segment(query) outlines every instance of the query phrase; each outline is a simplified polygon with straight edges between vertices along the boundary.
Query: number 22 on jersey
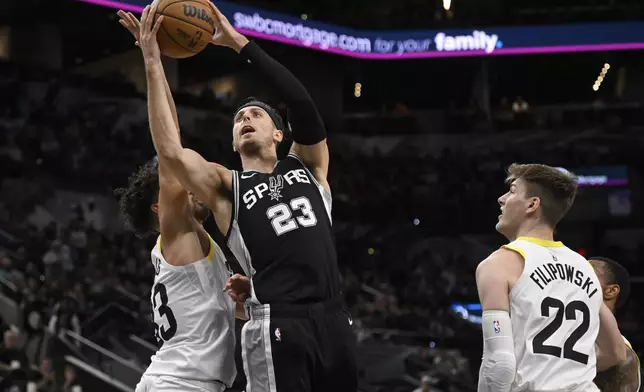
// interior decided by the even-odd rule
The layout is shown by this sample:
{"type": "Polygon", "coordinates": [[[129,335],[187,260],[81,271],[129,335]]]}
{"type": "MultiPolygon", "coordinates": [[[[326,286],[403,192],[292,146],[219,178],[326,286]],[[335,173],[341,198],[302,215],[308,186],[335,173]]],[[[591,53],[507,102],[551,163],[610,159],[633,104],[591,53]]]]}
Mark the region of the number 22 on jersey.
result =
{"type": "Polygon", "coordinates": [[[172,310],[168,305],[168,298],[166,286],[162,283],[159,282],[154,285],[152,298],[153,312],[153,317],[155,332],[155,337],[160,348],[165,341],[169,340],[177,333],[177,322],[174,314],[172,310]]]}
{"type": "Polygon", "coordinates": [[[586,365],[590,356],[574,350],[574,346],[583,336],[588,331],[590,323],[590,311],[587,305],[582,301],[572,301],[566,305],[560,300],[550,297],[545,297],[541,304],[541,315],[544,317],[549,317],[551,313],[550,309],[555,309],[554,319],[535,336],[532,343],[534,353],[551,355],[557,357],[561,357],[563,352],[563,358],[572,360],[586,365]],[[566,339],[562,347],[555,345],[549,345],[544,343],[564,324],[564,315],[566,320],[577,320],[577,312],[581,312],[581,323],[566,339]]]}

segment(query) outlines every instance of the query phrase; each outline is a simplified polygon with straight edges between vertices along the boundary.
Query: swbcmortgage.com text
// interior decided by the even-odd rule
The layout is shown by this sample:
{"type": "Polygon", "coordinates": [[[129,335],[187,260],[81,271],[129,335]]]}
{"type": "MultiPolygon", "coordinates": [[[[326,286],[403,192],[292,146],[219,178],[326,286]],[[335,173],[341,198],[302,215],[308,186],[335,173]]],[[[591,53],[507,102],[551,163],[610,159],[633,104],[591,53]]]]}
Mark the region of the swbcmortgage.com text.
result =
{"type": "Polygon", "coordinates": [[[433,38],[415,39],[388,39],[380,37],[370,38],[337,33],[273,19],[265,18],[256,13],[252,15],[236,12],[233,17],[235,27],[254,31],[260,33],[299,41],[303,46],[318,46],[321,50],[336,49],[357,53],[386,53],[397,54],[434,51],[483,51],[490,53],[503,45],[497,35],[475,30],[471,34],[449,35],[442,32],[436,33],[433,38]]]}

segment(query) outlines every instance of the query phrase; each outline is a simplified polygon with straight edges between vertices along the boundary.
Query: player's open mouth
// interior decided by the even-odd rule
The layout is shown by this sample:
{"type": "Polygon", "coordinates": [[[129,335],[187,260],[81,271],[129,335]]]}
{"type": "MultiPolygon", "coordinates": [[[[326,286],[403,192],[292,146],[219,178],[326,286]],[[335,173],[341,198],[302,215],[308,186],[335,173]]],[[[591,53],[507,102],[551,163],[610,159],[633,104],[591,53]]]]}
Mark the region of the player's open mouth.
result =
{"type": "Polygon", "coordinates": [[[255,130],[252,126],[248,125],[245,125],[247,126],[242,127],[241,132],[241,136],[243,136],[248,133],[252,133],[256,131],[255,130]]]}

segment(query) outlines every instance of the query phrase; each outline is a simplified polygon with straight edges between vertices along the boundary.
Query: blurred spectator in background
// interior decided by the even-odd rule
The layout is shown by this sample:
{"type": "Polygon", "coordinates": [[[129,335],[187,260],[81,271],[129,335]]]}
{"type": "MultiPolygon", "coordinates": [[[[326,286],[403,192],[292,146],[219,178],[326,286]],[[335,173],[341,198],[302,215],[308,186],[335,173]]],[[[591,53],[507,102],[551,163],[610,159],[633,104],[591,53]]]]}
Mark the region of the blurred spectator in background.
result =
{"type": "MultiPolygon", "coordinates": [[[[47,355],[50,360],[50,365],[55,375],[56,385],[62,385],[65,381],[66,377],[65,370],[66,363],[64,358],[65,352],[65,345],[61,339],[64,335],[65,331],[72,331],[79,335],[81,332],[80,319],[78,313],[78,303],[71,293],[66,295],[54,306],[54,310],[48,325],[48,331],[51,335],[48,344],[47,351],[47,355]]],[[[80,346],[80,341],[74,340],[79,348],[80,346]]]]}
{"type": "Polygon", "coordinates": [[[71,366],[67,365],[65,369],[64,378],[64,383],[62,387],[62,392],[82,392],[82,388],[78,383],[76,379],[76,373],[75,369],[71,366]]]}
{"type": "Polygon", "coordinates": [[[27,280],[27,286],[23,291],[23,299],[20,306],[22,310],[23,318],[23,327],[25,331],[25,348],[28,353],[33,353],[30,363],[38,363],[44,340],[44,322],[46,315],[48,305],[47,303],[46,292],[40,281],[34,276],[30,276],[27,280]]]}
{"type": "Polygon", "coordinates": [[[435,391],[437,390],[431,388],[431,384],[432,378],[428,375],[423,375],[420,382],[420,386],[412,392],[426,392],[435,391]]]}
{"type": "Polygon", "coordinates": [[[103,214],[100,210],[96,208],[95,199],[91,198],[83,205],[83,213],[86,226],[92,228],[100,233],[105,227],[103,214]]]}
{"type": "Polygon", "coordinates": [[[20,347],[20,334],[17,328],[11,327],[4,332],[3,343],[0,352],[0,367],[6,370],[21,368],[27,368],[29,364],[29,361],[25,353],[23,348],[20,347]]]}
{"type": "Polygon", "coordinates": [[[39,368],[42,378],[37,382],[36,387],[37,392],[56,392],[56,380],[52,365],[52,361],[49,359],[43,359],[39,368]]]}
{"type": "Polygon", "coordinates": [[[0,384],[0,391],[4,391],[8,389],[13,390],[17,389],[22,392],[24,392],[26,385],[26,378],[29,367],[29,361],[23,347],[20,347],[20,334],[16,327],[11,327],[3,333],[3,343],[0,349],[0,373],[4,377],[0,384]]]}

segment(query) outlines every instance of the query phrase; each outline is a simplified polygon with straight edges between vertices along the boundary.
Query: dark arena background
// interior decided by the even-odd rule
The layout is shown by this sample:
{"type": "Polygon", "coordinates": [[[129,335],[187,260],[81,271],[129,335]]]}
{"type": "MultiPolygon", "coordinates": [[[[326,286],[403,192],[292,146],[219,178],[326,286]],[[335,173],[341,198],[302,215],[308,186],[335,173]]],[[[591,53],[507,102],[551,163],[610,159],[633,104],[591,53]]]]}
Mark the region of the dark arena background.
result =
{"type": "MultiPolygon", "coordinates": [[[[331,154],[330,183],[334,193],[334,227],[345,296],[353,316],[359,342],[360,392],[426,391],[475,392],[482,349],[479,305],[474,277],[475,266],[505,241],[494,229],[498,213],[497,198],[505,192],[505,169],[511,162],[538,162],[565,168],[579,175],[579,196],[555,237],[584,256],[601,255],[620,261],[631,274],[631,296],[617,315],[621,330],[641,356],[644,345],[641,311],[644,301],[644,3],[640,0],[433,0],[247,0],[216,3],[236,28],[293,71],[310,91],[326,123],[331,154]]],[[[112,190],[126,184],[129,174],[155,154],[147,125],[145,77],[141,53],[115,15],[118,8],[140,12],[147,0],[1,0],[0,7],[0,322],[4,333],[0,358],[0,391],[133,391],[155,350],[149,300],[154,271],[149,256],[151,245],[125,229],[112,190]]],[[[252,94],[284,107],[229,49],[211,45],[199,55],[185,60],[166,59],[164,66],[177,103],[184,143],[210,159],[236,168],[241,164],[231,149],[231,121],[236,102],[252,94]]],[[[244,390],[242,371],[234,391],[244,390]]]]}

